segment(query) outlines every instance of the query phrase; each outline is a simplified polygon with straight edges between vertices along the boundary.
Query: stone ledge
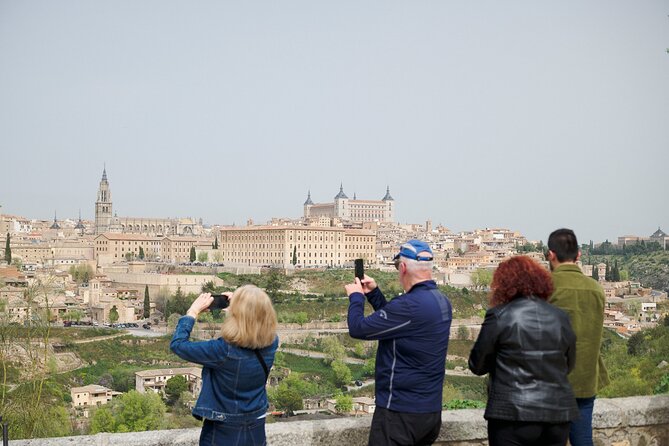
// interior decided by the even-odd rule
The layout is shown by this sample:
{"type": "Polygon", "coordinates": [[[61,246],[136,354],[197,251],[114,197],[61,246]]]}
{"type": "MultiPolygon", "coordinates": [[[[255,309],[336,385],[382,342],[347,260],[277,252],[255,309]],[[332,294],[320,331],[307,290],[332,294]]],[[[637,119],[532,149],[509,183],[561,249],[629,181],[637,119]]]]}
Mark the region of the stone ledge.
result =
{"type": "MultiPolygon", "coordinates": [[[[610,444],[621,442],[631,445],[648,444],[669,445],[669,395],[651,396],[596,400],[593,420],[596,444],[610,444]]],[[[328,420],[280,422],[267,425],[268,444],[273,446],[294,445],[335,445],[349,446],[366,445],[371,418],[367,416],[356,418],[344,418],[328,420]]],[[[11,441],[10,446],[194,446],[198,444],[199,428],[115,434],[102,433],[98,435],[11,441]]],[[[437,445],[487,445],[487,428],[482,408],[441,412],[443,424],[437,445]]]]}

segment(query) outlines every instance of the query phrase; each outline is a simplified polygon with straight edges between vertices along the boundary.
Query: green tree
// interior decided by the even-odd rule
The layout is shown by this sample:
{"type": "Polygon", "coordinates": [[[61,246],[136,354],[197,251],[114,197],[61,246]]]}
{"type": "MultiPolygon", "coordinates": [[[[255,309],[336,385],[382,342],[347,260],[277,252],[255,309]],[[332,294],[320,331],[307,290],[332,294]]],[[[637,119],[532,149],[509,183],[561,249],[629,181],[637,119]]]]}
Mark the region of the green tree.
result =
{"type": "Polygon", "coordinates": [[[190,261],[191,263],[195,261],[196,259],[196,253],[195,248],[193,245],[190,250],[190,261]]]}
{"type": "Polygon", "coordinates": [[[350,413],[353,408],[353,400],[351,395],[342,395],[344,394],[336,396],[336,400],[335,409],[338,413],[350,413]]]}
{"type": "Polygon", "coordinates": [[[150,314],[150,299],[148,285],[145,285],[145,289],[143,307],[143,316],[145,319],[149,318],[150,314]]]}
{"type": "Polygon", "coordinates": [[[91,422],[91,433],[93,434],[101,432],[115,432],[115,420],[110,407],[103,406],[97,409],[94,413],[91,422]]]}
{"type": "Polygon", "coordinates": [[[297,254],[296,250],[297,248],[298,247],[294,246],[292,257],[292,265],[296,265],[297,263],[297,254]]]}
{"type": "Polygon", "coordinates": [[[303,400],[298,390],[282,382],[273,394],[273,401],[277,409],[286,411],[291,413],[297,410],[303,410],[303,400]]]}
{"type": "Polygon", "coordinates": [[[299,324],[301,327],[306,323],[309,321],[307,312],[297,312],[295,315],[295,322],[299,324]]]}
{"type": "Polygon", "coordinates": [[[279,290],[282,284],[282,277],[278,269],[279,268],[271,268],[268,274],[267,283],[265,289],[272,301],[276,301],[279,293],[279,290]]]}
{"type": "Polygon", "coordinates": [[[593,265],[592,276],[593,279],[597,281],[599,280],[598,268],[597,265],[593,265]]]}
{"type": "Polygon", "coordinates": [[[483,289],[489,287],[492,281],[493,273],[490,269],[484,268],[479,268],[472,273],[471,274],[471,279],[474,289],[483,289]]]}
{"type": "Polygon", "coordinates": [[[335,336],[329,336],[321,339],[321,346],[325,355],[324,361],[326,364],[330,364],[336,361],[342,361],[346,357],[346,353],[344,347],[338,340],[335,336]]]}
{"type": "Polygon", "coordinates": [[[139,252],[138,257],[140,260],[144,260],[145,256],[145,254],[142,246],[139,247],[139,252]]]}
{"type": "Polygon", "coordinates": [[[105,407],[98,409],[93,417],[91,428],[92,434],[103,431],[112,432],[134,432],[161,429],[164,425],[164,415],[166,411],[166,407],[159,395],[153,392],[142,393],[133,390],[120,396],[105,407]]]}
{"type": "Polygon", "coordinates": [[[612,281],[612,270],[611,265],[610,265],[607,260],[606,264],[605,277],[605,281],[612,281]]]}
{"type": "Polygon", "coordinates": [[[110,309],[109,316],[110,323],[114,324],[115,322],[119,320],[119,314],[116,305],[115,305],[110,309]]]}
{"type": "Polygon", "coordinates": [[[214,244],[213,242],[212,248],[215,250],[219,249],[219,246],[217,236],[215,238],[214,244]]]}
{"type": "Polygon", "coordinates": [[[167,380],[165,387],[165,393],[167,397],[169,404],[173,405],[179,398],[184,391],[188,390],[188,384],[185,377],[181,375],[177,375],[167,380]]]}
{"type": "Polygon", "coordinates": [[[208,253],[205,251],[201,251],[201,252],[197,254],[197,260],[200,262],[204,263],[208,261],[208,253]]]}
{"type": "Polygon", "coordinates": [[[179,286],[177,290],[173,296],[167,302],[165,314],[170,314],[177,313],[181,315],[187,314],[186,313],[195,299],[195,296],[192,297],[184,294],[179,286]]]}
{"type": "Polygon", "coordinates": [[[12,256],[10,242],[10,235],[8,231],[6,238],[5,252],[4,254],[5,260],[9,266],[10,265],[11,265],[12,256]]]}
{"type": "Polygon", "coordinates": [[[336,360],[331,363],[331,367],[333,371],[336,385],[339,386],[348,385],[352,380],[352,375],[351,371],[347,365],[341,360],[336,360]]]}
{"type": "Polygon", "coordinates": [[[63,319],[66,320],[79,322],[84,316],[84,313],[80,310],[72,309],[68,311],[63,315],[63,319]]]}
{"type": "Polygon", "coordinates": [[[364,376],[371,377],[373,377],[375,373],[375,358],[373,357],[364,362],[362,371],[364,375],[364,376]]]}

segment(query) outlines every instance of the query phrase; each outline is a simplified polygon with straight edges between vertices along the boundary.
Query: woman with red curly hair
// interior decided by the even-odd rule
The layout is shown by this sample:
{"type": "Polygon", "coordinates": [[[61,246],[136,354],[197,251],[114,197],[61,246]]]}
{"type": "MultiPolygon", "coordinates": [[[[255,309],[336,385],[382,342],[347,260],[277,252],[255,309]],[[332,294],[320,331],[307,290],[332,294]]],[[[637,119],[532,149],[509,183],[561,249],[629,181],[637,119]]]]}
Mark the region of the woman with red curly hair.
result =
{"type": "Polygon", "coordinates": [[[578,417],[578,407],[567,376],[574,365],[575,353],[575,338],[567,314],[547,302],[553,290],[551,275],[540,264],[525,256],[517,256],[502,262],[495,272],[491,286],[490,308],[487,312],[479,336],[469,356],[469,368],[477,375],[489,374],[489,396],[484,416],[488,421],[488,437],[490,446],[512,445],[565,446],[569,431],[569,422],[578,417]]]}

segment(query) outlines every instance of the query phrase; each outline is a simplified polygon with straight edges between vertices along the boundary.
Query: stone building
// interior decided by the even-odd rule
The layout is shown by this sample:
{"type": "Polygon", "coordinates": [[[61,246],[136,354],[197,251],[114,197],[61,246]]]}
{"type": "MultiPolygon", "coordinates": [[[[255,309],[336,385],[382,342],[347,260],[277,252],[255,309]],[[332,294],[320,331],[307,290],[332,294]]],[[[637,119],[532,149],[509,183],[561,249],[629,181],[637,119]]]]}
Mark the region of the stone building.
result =
{"type": "Polygon", "coordinates": [[[185,368],[158,369],[135,372],[136,382],[136,391],[143,393],[150,391],[163,394],[167,381],[174,376],[184,376],[188,385],[188,390],[195,395],[199,394],[201,387],[201,379],[202,369],[197,367],[189,367],[185,368]]]}
{"type": "Polygon", "coordinates": [[[137,217],[119,217],[113,214],[113,204],[105,167],[99,186],[95,206],[95,234],[102,234],[108,232],[130,234],[138,234],[156,236],[180,235],[185,236],[197,236],[203,234],[202,222],[187,218],[172,219],[137,217]]]}
{"type": "Polygon", "coordinates": [[[314,203],[309,192],[307,199],[304,204],[304,219],[317,219],[321,217],[332,219],[338,219],[351,222],[395,222],[395,203],[393,198],[390,194],[388,186],[385,196],[380,200],[358,200],[355,194],[353,199],[349,199],[343,190],[343,185],[340,185],[340,191],[334,198],[334,202],[324,203],[314,203]]]}
{"type": "Polygon", "coordinates": [[[220,229],[219,246],[226,265],[272,266],[286,267],[292,264],[294,254],[297,267],[338,267],[351,266],[355,258],[363,258],[367,264],[376,263],[376,235],[374,231],[362,229],[351,229],[339,227],[302,226],[293,225],[289,226],[249,226],[241,228],[224,228],[220,229]]]}

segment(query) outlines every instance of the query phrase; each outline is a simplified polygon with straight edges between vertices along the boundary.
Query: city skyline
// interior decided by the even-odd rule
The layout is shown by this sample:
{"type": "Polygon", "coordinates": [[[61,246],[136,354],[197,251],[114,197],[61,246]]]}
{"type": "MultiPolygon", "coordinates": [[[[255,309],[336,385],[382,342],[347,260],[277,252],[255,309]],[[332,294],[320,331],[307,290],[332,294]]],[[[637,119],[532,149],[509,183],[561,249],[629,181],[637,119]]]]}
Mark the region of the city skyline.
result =
{"type": "Polygon", "coordinates": [[[206,224],[243,225],[249,218],[261,223],[273,217],[299,218],[308,190],[315,202],[330,202],[341,186],[350,197],[380,200],[388,187],[397,202],[396,219],[399,223],[424,223],[427,219],[456,231],[502,226],[543,241],[555,227],[573,227],[581,242],[611,240],[629,234],[646,236],[669,225],[666,192],[669,188],[665,168],[669,161],[669,83],[669,23],[667,5],[657,0],[634,5],[626,2],[473,4],[348,2],[326,5],[303,1],[258,6],[210,1],[191,6],[175,2],[118,2],[76,1],[31,3],[0,1],[0,146],[3,167],[0,179],[0,212],[39,219],[93,217],[95,196],[104,165],[108,171],[115,211],[119,216],[202,218],[206,224]]]}

